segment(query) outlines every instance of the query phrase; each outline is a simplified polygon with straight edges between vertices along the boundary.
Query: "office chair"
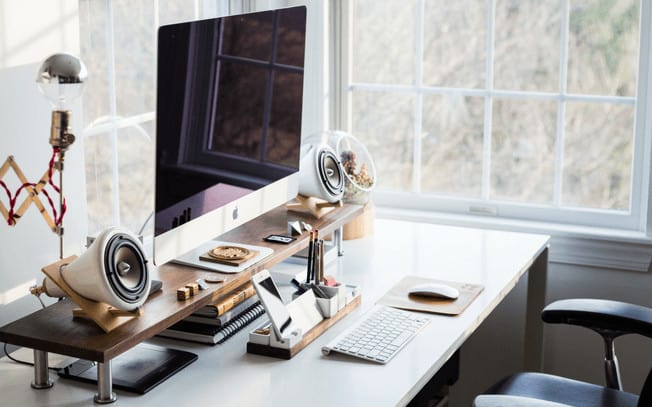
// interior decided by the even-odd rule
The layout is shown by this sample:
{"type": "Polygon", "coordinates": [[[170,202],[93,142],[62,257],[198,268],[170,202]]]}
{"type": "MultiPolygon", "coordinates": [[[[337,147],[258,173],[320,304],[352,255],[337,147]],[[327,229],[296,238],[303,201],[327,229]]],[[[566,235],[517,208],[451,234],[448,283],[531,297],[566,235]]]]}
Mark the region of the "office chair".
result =
{"type": "Polygon", "coordinates": [[[544,322],[576,325],[588,328],[600,334],[604,342],[605,348],[604,366],[607,386],[602,386],[542,373],[518,373],[504,378],[475,399],[474,406],[478,407],[509,406],[553,407],[564,406],[602,406],[607,407],[652,406],[652,368],[649,373],[639,396],[623,391],[615,352],[614,339],[625,334],[635,333],[652,338],[652,309],[646,307],[615,301],[591,299],[570,299],[553,302],[542,311],[542,318],[544,322]]]}

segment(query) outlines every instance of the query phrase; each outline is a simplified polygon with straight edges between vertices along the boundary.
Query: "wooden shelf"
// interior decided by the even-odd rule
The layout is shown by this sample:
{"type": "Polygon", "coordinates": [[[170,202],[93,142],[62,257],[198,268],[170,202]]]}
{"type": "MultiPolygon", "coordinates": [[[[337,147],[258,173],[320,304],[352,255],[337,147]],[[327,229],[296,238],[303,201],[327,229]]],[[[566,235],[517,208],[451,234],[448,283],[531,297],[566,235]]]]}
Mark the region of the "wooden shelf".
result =
{"type": "Polygon", "coordinates": [[[261,239],[270,234],[286,234],[288,220],[303,220],[319,230],[321,235],[329,234],[363,213],[360,205],[346,205],[330,212],[320,219],[286,210],[283,205],[221,236],[220,240],[259,245],[274,248],[274,254],[238,274],[221,274],[226,281],[215,285],[184,302],[177,301],[176,289],[199,278],[203,278],[216,273],[178,265],[166,264],[157,268],[153,277],[163,282],[163,289],[151,297],[143,306],[143,315],[108,333],[91,321],[72,317],[72,309],[77,306],[68,300],[61,301],[0,328],[0,341],[30,348],[105,363],[186,317],[212,301],[216,300],[250,280],[251,276],[261,270],[269,268],[308,246],[309,235],[305,232],[290,244],[286,245],[265,242],[261,239]]]}

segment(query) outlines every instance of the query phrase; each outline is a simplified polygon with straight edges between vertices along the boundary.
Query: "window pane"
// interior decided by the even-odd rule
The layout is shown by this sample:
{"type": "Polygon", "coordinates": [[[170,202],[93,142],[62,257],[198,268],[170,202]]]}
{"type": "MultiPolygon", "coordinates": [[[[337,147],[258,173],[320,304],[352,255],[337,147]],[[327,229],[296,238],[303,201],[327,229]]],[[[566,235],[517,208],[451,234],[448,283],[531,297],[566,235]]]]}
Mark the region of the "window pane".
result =
{"type": "Polygon", "coordinates": [[[536,203],[551,203],[553,198],[556,121],[557,104],[555,102],[506,99],[494,100],[493,109],[492,152],[491,161],[491,198],[536,203]]]}
{"type": "Polygon", "coordinates": [[[371,92],[361,92],[355,91],[353,95],[352,109],[353,135],[360,139],[365,145],[374,159],[377,171],[378,188],[410,191],[413,169],[413,151],[414,109],[415,97],[411,95],[371,92]]]}
{"type": "Polygon", "coordinates": [[[279,18],[278,41],[276,53],[276,63],[304,67],[305,39],[303,33],[303,29],[305,22],[305,15],[301,10],[293,11],[289,10],[279,14],[279,18]]]}
{"type": "Polygon", "coordinates": [[[303,74],[279,70],[274,73],[272,101],[270,107],[270,120],[267,132],[265,159],[271,162],[288,166],[295,166],[299,160],[300,152],[300,141],[294,135],[301,134],[301,109],[303,74]]]}
{"type": "Polygon", "coordinates": [[[487,13],[486,0],[460,0],[458,1],[427,1],[425,5],[423,83],[428,86],[459,87],[473,88],[484,87],[485,83],[486,47],[486,27],[487,13]]]}
{"type": "Polygon", "coordinates": [[[479,197],[481,193],[482,171],[482,152],[484,108],[484,98],[474,97],[448,96],[424,96],[422,152],[422,170],[421,188],[423,192],[472,197],[479,197]]]}
{"type": "Polygon", "coordinates": [[[224,25],[221,37],[222,54],[267,61],[271,60],[272,43],[271,39],[274,27],[274,21],[273,14],[268,13],[253,16],[239,17],[236,19],[227,19],[224,25]]]}
{"type": "Polygon", "coordinates": [[[564,170],[562,202],[566,205],[575,205],[592,208],[613,209],[629,209],[632,162],[634,106],[598,104],[568,103],[566,109],[566,134],[564,148],[564,170]]]}
{"type": "Polygon", "coordinates": [[[270,75],[268,68],[236,62],[222,61],[219,68],[220,72],[215,113],[212,142],[210,148],[219,152],[257,159],[259,158],[262,138],[262,127],[266,102],[266,95],[259,90],[266,88],[270,75]],[[242,95],[250,95],[246,98],[242,95]]]}
{"type": "Polygon", "coordinates": [[[108,115],[109,89],[106,44],[106,18],[105,3],[97,1],[80,1],[79,5],[80,35],[80,56],[86,65],[89,74],[84,86],[84,91],[82,95],[83,117],[84,127],[88,127],[96,119],[108,115]]]}
{"type": "Polygon", "coordinates": [[[416,5],[416,0],[356,0],[355,7],[353,37],[350,45],[353,59],[352,66],[353,82],[375,82],[402,84],[414,84],[415,53],[414,52],[416,5]]]}
{"type": "Polygon", "coordinates": [[[639,0],[600,1],[590,0],[571,0],[570,16],[568,85],[569,92],[625,96],[634,96],[636,92],[636,75],[638,50],[639,8],[639,0]]]}
{"type": "Polygon", "coordinates": [[[154,158],[154,129],[155,125],[153,121],[118,130],[119,177],[120,207],[121,225],[135,232],[139,231],[154,208],[154,171],[155,167],[154,158]]]}
{"type": "Polygon", "coordinates": [[[560,1],[551,1],[529,0],[524,1],[496,0],[494,85],[496,89],[549,91],[557,91],[559,87],[559,51],[561,19],[560,1]]]}
{"type": "Polygon", "coordinates": [[[113,225],[112,198],[114,186],[112,180],[111,143],[111,137],[109,133],[104,133],[84,138],[84,154],[87,194],[87,204],[88,212],[89,234],[93,235],[105,228],[113,225]]]}
{"type": "Polygon", "coordinates": [[[129,0],[112,0],[114,15],[114,40],[116,95],[117,115],[124,117],[155,111],[155,93],[156,89],[154,77],[155,45],[154,40],[157,28],[154,24],[154,12],[153,3],[137,2],[129,0]]]}
{"type": "Polygon", "coordinates": [[[164,25],[187,21],[195,19],[196,0],[158,0],[159,24],[164,25]]]}
{"type": "MultiPolygon", "coordinates": [[[[119,188],[121,225],[136,233],[141,227],[153,209],[154,167],[154,122],[149,122],[117,130],[119,188]]],[[[112,171],[113,163],[111,159],[112,151],[112,135],[108,132],[84,138],[87,191],[87,200],[89,223],[89,233],[94,234],[103,229],[114,225],[112,207],[115,188],[112,171]]]]}

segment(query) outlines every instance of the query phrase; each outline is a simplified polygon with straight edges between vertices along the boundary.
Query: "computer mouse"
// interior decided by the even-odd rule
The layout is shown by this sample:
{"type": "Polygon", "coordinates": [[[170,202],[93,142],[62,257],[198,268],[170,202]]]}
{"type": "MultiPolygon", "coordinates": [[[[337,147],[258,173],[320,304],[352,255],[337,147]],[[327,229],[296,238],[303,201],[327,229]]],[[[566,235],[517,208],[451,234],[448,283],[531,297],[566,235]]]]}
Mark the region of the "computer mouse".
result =
{"type": "Polygon", "coordinates": [[[459,296],[459,291],[455,288],[445,284],[435,283],[427,283],[413,286],[408,290],[408,294],[417,296],[437,298],[450,299],[457,299],[459,296]]]}

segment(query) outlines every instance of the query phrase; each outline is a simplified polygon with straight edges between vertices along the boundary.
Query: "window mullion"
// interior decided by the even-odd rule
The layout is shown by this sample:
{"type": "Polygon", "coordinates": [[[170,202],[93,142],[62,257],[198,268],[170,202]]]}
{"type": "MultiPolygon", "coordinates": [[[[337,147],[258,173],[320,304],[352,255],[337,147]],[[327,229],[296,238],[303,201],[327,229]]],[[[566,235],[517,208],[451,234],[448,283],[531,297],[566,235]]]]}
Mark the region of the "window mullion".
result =
{"type": "Polygon", "coordinates": [[[424,15],[425,5],[424,0],[419,0],[417,7],[415,19],[415,83],[416,97],[414,109],[413,159],[412,188],[412,192],[419,193],[421,189],[421,170],[422,156],[421,145],[423,122],[423,94],[421,91],[423,84],[423,65],[424,43],[424,15]]]}
{"type": "Polygon", "coordinates": [[[567,95],[568,55],[569,21],[569,7],[568,0],[561,0],[561,6],[560,48],[559,75],[559,95],[557,105],[557,118],[555,144],[554,178],[553,195],[553,205],[559,208],[562,204],[563,174],[564,148],[565,111],[567,95]]]}
{"type": "Polygon", "coordinates": [[[487,95],[485,99],[484,110],[483,146],[482,161],[482,175],[481,196],[483,200],[490,200],[491,155],[492,134],[493,90],[494,62],[495,6],[494,0],[487,0],[487,39],[485,77],[485,86],[487,91],[487,95]]]}
{"type": "MultiPolygon", "coordinates": [[[[108,86],[109,108],[109,115],[113,118],[117,117],[116,85],[114,29],[114,17],[112,4],[111,0],[106,0],[105,5],[107,25],[106,39],[107,43],[107,74],[108,86]]],[[[118,136],[117,131],[117,127],[112,126],[110,132],[111,142],[111,146],[112,192],[112,213],[114,225],[121,225],[120,214],[119,172],[118,136]]]]}

